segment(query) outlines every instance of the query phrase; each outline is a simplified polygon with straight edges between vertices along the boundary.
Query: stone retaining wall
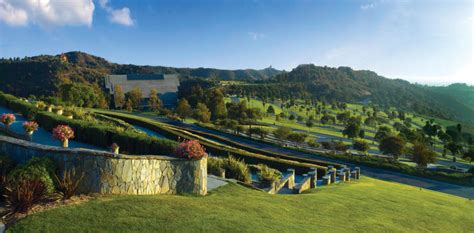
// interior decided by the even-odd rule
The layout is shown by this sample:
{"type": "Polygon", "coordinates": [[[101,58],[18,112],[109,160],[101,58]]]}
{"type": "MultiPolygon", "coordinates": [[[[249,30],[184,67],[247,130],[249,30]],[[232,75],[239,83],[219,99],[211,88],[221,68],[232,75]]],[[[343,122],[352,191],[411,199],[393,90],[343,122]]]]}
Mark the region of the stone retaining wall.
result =
{"type": "Polygon", "coordinates": [[[187,160],[164,156],[135,156],[116,154],[101,151],[85,149],[73,149],[48,146],[4,136],[0,136],[0,154],[8,155],[14,160],[19,163],[24,163],[33,157],[48,157],[54,160],[58,165],[60,172],[74,168],[78,174],[84,172],[84,179],[79,189],[80,192],[85,193],[120,194],[165,194],[188,193],[203,195],[207,194],[207,158],[199,160],[187,160]]]}

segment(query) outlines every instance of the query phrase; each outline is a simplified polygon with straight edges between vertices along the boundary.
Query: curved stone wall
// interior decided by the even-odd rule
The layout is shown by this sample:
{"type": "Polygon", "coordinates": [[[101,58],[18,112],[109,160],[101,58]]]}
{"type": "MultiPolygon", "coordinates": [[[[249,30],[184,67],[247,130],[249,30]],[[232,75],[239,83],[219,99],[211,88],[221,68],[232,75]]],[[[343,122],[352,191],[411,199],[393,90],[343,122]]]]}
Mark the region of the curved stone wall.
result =
{"type": "Polygon", "coordinates": [[[165,194],[188,193],[203,195],[207,194],[207,158],[199,160],[187,160],[164,156],[135,156],[116,154],[100,151],[85,149],[71,149],[47,146],[13,138],[10,137],[0,136],[0,154],[8,155],[14,160],[19,163],[24,163],[33,157],[48,157],[56,161],[61,172],[65,170],[74,168],[77,173],[84,173],[84,179],[79,189],[83,193],[122,194],[165,194]]]}

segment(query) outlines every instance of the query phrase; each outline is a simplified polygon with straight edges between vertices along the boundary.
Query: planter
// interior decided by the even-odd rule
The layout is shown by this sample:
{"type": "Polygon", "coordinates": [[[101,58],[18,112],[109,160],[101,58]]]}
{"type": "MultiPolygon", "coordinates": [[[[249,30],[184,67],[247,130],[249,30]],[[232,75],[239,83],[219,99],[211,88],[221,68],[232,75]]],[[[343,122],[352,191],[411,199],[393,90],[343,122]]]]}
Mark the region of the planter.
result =
{"type": "Polygon", "coordinates": [[[9,130],[12,123],[7,123],[9,124],[5,124],[6,131],[7,130],[9,130]]]}
{"type": "Polygon", "coordinates": [[[112,151],[114,154],[119,154],[119,147],[115,147],[117,148],[113,148],[112,151]]]}
{"type": "Polygon", "coordinates": [[[52,112],[53,108],[53,106],[48,106],[47,108],[47,112],[52,112]]]}
{"type": "Polygon", "coordinates": [[[55,112],[59,115],[62,115],[63,114],[63,110],[61,109],[60,109],[55,112]]]}
{"type": "Polygon", "coordinates": [[[66,140],[62,141],[62,144],[63,148],[68,148],[68,139],[64,139],[66,140]]]}
{"type": "Polygon", "coordinates": [[[35,131],[28,131],[26,132],[28,136],[32,136],[34,132],[35,131]]]}

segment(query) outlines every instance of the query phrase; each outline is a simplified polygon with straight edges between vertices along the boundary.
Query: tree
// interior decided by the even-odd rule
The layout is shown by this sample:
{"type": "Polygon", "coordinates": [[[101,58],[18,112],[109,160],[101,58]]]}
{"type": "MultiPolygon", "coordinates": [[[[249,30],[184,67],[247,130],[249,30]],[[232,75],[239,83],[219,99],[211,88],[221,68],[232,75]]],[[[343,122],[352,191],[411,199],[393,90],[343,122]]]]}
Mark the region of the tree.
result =
{"type": "Polygon", "coordinates": [[[150,109],[156,112],[160,110],[162,106],[162,102],[160,98],[158,96],[158,91],[154,88],[153,87],[150,91],[149,96],[149,100],[148,102],[150,109]]]}
{"type": "Polygon", "coordinates": [[[379,146],[379,150],[385,154],[391,155],[396,159],[404,153],[405,149],[406,142],[400,137],[398,136],[387,136],[381,140],[379,146]]]}
{"type": "Polygon", "coordinates": [[[124,93],[121,85],[115,85],[114,88],[115,92],[114,93],[114,102],[115,108],[119,108],[119,109],[123,108],[123,107],[125,103],[125,93],[124,93]]]}
{"type": "Polygon", "coordinates": [[[307,122],[306,120],[306,125],[308,128],[308,133],[310,130],[314,125],[314,124],[312,120],[308,120],[307,122]]]}
{"type": "Polygon", "coordinates": [[[126,98],[128,102],[129,100],[131,104],[133,109],[137,109],[140,107],[140,103],[142,99],[142,92],[140,88],[138,87],[135,88],[130,91],[131,92],[126,93],[126,98]]]}
{"type": "Polygon", "coordinates": [[[304,133],[292,133],[288,135],[287,139],[293,142],[299,143],[303,143],[308,136],[308,134],[304,133]]]}
{"type": "Polygon", "coordinates": [[[224,94],[217,88],[212,88],[207,91],[206,94],[207,99],[206,104],[210,109],[211,113],[212,119],[221,119],[227,117],[227,111],[224,99],[224,94]]]}
{"type": "Polygon", "coordinates": [[[267,112],[266,110],[267,114],[269,114],[274,115],[275,113],[274,107],[271,105],[267,108],[267,112]]]}
{"type": "Polygon", "coordinates": [[[364,137],[365,139],[365,130],[361,129],[359,132],[359,133],[358,137],[363,139],[364,137]]]}
{"type": "Polygon", "coordinates": [[[291,128],[285,127],[278,127],[277,129],[273,131],[273,134],[276,138],[281,139],[287,139],[288,135],[290,135],[292,132],[291,128]]]}
{"type": "Polygon", "coordinates": [[[446,147],[452,154],[454,156],[455,156],[460,152],[462,151],[462,146],[458,144],[455,142],[451,142],[447,144],[446,147]]]}
{"type": "Polygon", "coordinates": [[[256,134],[260,136],[262,140],[268,133],[269,132],[263,129],[264,128],[256,127],[252,127],[254,128],[249,128],[247,131],[247,135],[248,133],[249,137],[252,137],[253,134],[256,134]]]}
{"type": "Polygon", "coordinates": [[[354,138],[358,136],[360,132],[360,124],[358,121],[354,120],[349,120],[346,125],[346,126],[342,132],[343,136],[347,136],[349,138],[354,138]]]}
{"type": "Polygon", "coordinates": [[[181,98],[178,103],[177,107],[176,108],[176,112],[181,118],[185,119],[191,115],[192,114],[192,110],[191,107],[188,102],[185,98],[181,98]]]}
{"type": "Polygon", "coordinates": [[[133,104],[131,100],[129,99],[127,99],[125,105],[125,107],[128,112],[132,112],[133,110],[133,104]]]}
{"type": "Polygon", "coordinates": [[[432,163],[436,162],[436,153],[426,146],[427,145],[422,143],[418,143],[414,145],[413,150],[412,159],[419,167],[423,167],[426,168],[428,164],[428,163],[432,163]]]}
{"type": "Polygon", "coordinates": [[[337,114],[337,116],[336,117],[338,121],[342,123],[346,123],[349,119],[351,115],[350,112],[345,112],[343,113],[337,114]]]}
{"type": "Polygon", "coordinates": [[[470,162],[471,164],[473,160],[474,162],[474,147],[470,147],[468,151],[465,151],[463,155],[463,159],[464,159],[470,162]]]}
{"type": "Polygon", "coordinates": [[[210,121],[211,117],[211,113],[205,104],[201,103],[197,103],[196,108],[194,112],[195,118],[202,122],[207,123],[210,121]]]}
{"type": "Polygon", "coordinates": [[[367,152],[368,151],[370,147],[368,143],[366,141],[362,140],[355,140],[353,143],[353,149],[363,152],[367,152]]]}
{"type": "Polygon", "coordinates": [[[72,83],[70,84],[65,84],[61,85],[60,90],[61,97],[64,102],[81,107],[107,107],[103,106],[102,102],[106,102],[103,93],[98,86],[80,83],[72,83]]]}
{"type": "Polygon", "coordinates": [[[376,133],[374,137],[374,138],[376,141],[380,141],[385,138],[389,136],[391,133],[391,129],[385,126],[381,126],[376,133]]]}

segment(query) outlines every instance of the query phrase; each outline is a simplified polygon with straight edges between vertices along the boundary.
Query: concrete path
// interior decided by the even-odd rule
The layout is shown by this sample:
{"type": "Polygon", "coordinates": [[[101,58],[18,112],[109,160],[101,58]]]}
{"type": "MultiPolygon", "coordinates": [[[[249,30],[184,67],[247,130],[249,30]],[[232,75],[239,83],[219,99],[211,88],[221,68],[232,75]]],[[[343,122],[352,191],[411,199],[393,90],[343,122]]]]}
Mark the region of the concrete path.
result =
{"type": "Polygon", "coordinates": [[[213,175],[208,175],[207,186],[207,190],[210,191],[217,188],[228,184],[228,182],[223,179],[213,175]]]}

